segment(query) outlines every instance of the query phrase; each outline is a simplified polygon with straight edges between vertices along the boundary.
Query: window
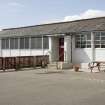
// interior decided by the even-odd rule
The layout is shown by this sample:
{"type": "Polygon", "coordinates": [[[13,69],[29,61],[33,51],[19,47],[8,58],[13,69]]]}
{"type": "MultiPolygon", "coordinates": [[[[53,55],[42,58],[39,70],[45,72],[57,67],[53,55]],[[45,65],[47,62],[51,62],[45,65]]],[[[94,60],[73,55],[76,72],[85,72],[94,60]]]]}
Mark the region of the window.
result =
{"type": "Polygon", "coordinates": [[[29,49],[29,37],[20,37],[20,49],[29,49]]]}
{"type": "Polygon", "coordinates": [[[42,49],[42,38],[40,37],[36,37],[38,38],[34,37],[31,37],[31,49],[42,49]]]}
{"type": "Polygon", "coordinates": [[[2,39],[2,49],[5,49],[5,39],[2,39]]]}
{"type": "Polygon", "coordinates": [[[18,49],[18,38],[10,38],[10,49],[18,49]]]}
{"type": "Polygon", "coordinates": [[[76,37],[76,48],[91,48],[91,33],[89,32],[82,32],[84,33],[77,34],[76,37]]]}
{"type": "Polygon", "coordinates": [[[100,43],[101,37],[101,36],[100,32],[95,32],[94,35],[95,47],[96,48],[100,48],[101,46],[101,41],[100,43]]]}
{"type": "Polygon", "coordinates": [[[95,37],[94,35],[95,39],[94,37],[95,41],[95,48],[105,48],[105,32],[94,32],[95,37]]]}
{"type": "Polygon", "coordinates": [[[1,41],[2,45],[2,49],[9,49],[9,38],[6,38],[2,39],[2,43],[1,41]]]}
{"type": "Polygon", "coordinates": [[[15,41],[14,45],[15,44],[14,46],[16,46],[13,48],[18,49],[19,48],[18,43],[19,45],[18,41],[19,42],[18,40],[20,39],[16,38],[14,39],[15,41]]]}
{"type": "Polygon", "coordinates": [[[14,38],[11,38],[10,41],[10,49],[14,49],[14,38]]]}
{"type": "MultiPolygon", "coordinates": [[[[42,49],[42,37],[30,37],[32,38],[28,37],[24,37],[16,38],[13,37],[9,38],[3,38],[1,44],[2,42],[2,49],[10,49],[8,48],[13,49],[30,49],[28,48],[35,49],[42,49]]],[[[43,40],[43,47],[44,49],[48,49],[49,47],[49,41],[48,37],[44,37],[43,40]]]]}
{"type": "Polygon", "coordinates": [[[29,37],[25,37],[24,39],[25,41],[25,49],[29,49],[29,37]]]}
{"type": "Polygon", "coordinates": [[[48,49],[49,47],[49,41],[48,37],[44,37],[43,40],[43,47],[44,49],[48,49]]]}
{"type": "Polygon", "coordinates": [[[34,38],[32,36],[31,41],[31,49],[34,49],[35,48],[34,43],[35,45],[34,40],[34,38]]]}
{"type": "Polygon", "coordinates": [[[25,44],[24,37],[21,37],[20,40],[20,49],[24,49],[25,48],[25,44]]]}
{"type": "Polygon", "coordinates": [[[105,32],[101,32],[101,48],[105,48],[105,32]]]}

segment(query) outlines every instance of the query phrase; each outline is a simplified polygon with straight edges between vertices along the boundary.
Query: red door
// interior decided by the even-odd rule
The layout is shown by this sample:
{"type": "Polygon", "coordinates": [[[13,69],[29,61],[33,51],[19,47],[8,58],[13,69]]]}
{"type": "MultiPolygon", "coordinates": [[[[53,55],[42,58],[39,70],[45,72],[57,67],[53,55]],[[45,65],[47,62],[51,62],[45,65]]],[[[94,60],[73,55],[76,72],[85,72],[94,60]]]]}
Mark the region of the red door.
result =
{"type": "Polygon", "coordinates": [[[59,61],[64,61],[64,38],[59,38],[59,61]]]}

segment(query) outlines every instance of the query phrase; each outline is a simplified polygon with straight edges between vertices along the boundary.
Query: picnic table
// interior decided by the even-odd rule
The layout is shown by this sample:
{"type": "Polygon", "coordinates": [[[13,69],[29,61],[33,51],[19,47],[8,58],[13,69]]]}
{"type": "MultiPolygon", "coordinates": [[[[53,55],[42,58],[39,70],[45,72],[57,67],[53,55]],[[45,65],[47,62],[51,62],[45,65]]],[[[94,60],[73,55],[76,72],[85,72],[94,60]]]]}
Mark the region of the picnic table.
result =
{"type": "Polygon", "coordinates": [[[91,71],[92,72],[94,68],[97,68],[100,73],[100,69],[103,68],[105,68],[105,61],[92,61],[94,62],[90,62],[88,65],[88,66],[91,71]]]}

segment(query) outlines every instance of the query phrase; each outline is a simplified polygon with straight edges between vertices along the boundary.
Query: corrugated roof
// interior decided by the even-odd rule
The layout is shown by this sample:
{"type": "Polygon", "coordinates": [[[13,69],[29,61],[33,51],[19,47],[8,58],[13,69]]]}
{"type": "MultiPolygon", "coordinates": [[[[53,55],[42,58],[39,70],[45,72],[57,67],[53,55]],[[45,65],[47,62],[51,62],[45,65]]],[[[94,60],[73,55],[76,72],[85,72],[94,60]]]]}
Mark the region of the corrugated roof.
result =
{"type": "Polygon", "coordinates": [[[61,34],[73,32],[91,31],[101,30],[105,30],[105,17],[97,17],[99,18],[86,19],[73,21],[63,22],[58,23],[46,24],[32,26],[22,27],[15,28],[5,29],[2,31],[0,31],[0,36],[4,37],[7,36],[23,36],[27,35],[25,36],[32,35],[42,35],[57,34],[61,34]]]}

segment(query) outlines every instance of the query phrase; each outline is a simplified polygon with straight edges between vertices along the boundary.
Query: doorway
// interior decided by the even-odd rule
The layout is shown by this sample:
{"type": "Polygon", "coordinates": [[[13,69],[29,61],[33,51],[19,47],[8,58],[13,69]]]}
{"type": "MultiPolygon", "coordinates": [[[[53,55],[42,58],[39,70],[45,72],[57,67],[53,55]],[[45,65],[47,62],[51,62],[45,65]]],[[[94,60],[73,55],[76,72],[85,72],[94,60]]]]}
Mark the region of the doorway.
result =
{"type": "Polygon", "coordinates": [[[64,61],[64,38],[59,38],[59,61],[64,61]]]}

